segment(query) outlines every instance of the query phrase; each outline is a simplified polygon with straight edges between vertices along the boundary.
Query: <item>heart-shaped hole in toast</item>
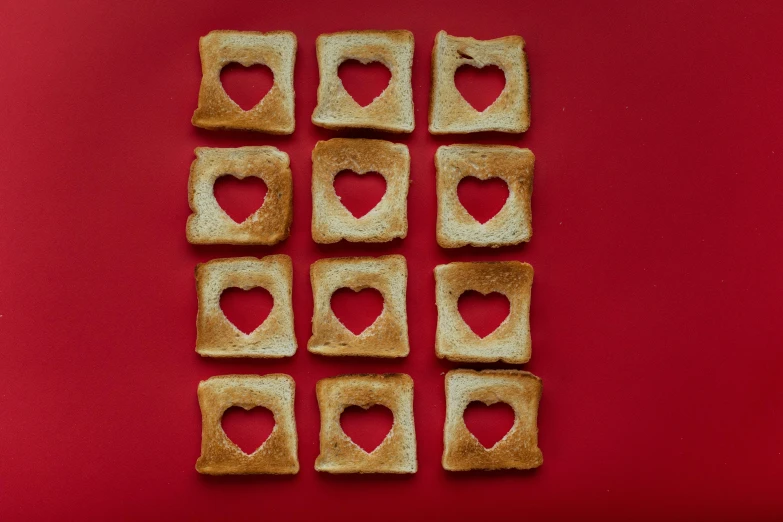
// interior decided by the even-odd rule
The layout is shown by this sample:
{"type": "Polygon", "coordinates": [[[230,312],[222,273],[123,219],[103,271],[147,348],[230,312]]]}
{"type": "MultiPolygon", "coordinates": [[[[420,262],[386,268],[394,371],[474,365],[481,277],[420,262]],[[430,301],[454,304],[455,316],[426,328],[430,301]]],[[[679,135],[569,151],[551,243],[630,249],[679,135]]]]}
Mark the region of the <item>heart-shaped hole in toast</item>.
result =
{"type": "Polygon", "coordinates": [[[334,177],[334,186],[335,192],[343,205],[349,210],[354,217],[361,218],[378,205],[386,191],[386,180],[382,175],[376,172],[370,172],[359,174],[350,170],[343,170],[334,177]]]}
{"type": "Polygon", "coordinates": [[[258,406],[248,410],[238,406],[234,406],[226,410],[223,415],[221,421],[222,428],[227,437],[246,454],[251,455],[266,442],[275,426],[274,416],[272,412],[265,408],[258,406]]]}
{"type": "Polygon", "coordinates": [[[340,422],[344,433],[356,444],[368,453],[372,453],[383,441],[393,426],[393,413],[387,408],[380,405],[374,405],[365,410],[358,406],[350,406],[342,412],[340,422]]]}
{"type": "Polygon", "coordinates": [[[241,64],[232,62],[221,69],[220,80],[225,92],[242,110],[247,111],[259,104],[271,89],[274,84],[274,74],[266,65],[256,64],[246,67],[241,64]]]}
{"type": "Polygon", "coordinates": [[[470,403],[465,410],[463,418],[468,429],[485,448],[490,449],[507,434],[513,426],[515,419],[514,410],[507,404],[500,401],[489,406],[479,401],[475,401],[470,403]]]}
{"type": "Polygon", "coordinates": [[[349,331],[358,336],[371,326],[383,311],[384,302],[382,294],[374,288],[366,288],[359,291],[354,291],[348,288],[341,288],[334,292],[331,298],[331,307],[333,312],[338,319],[349,331]]]}
{"type": "Polygon", "coordinates": [[[507,184],[502,178],[494,177],[483,180],[473,176],[466,176],[458,183],[457,192],[459,201],[469,214],[480,223],[484,224],[500,212],[508,199],[509,191],[507,184]]]}
{"type": "Polygon", "coordinates": [[[455,86],[466,101],[475,109],[480,112],[485,111],[499,97],[505,86],[505,75],[502,69],[490,64],[480,68],[465,64],[457,69],[454,76],[455,86]]]}
{"type": "Polygon", "coordinates": [[[260,326],[267,319],[274,305],[274,299],[266,289],[260,287],[256,287],[246,290],[235,287],[231,287],[224,290],[220,297],[220,306],[227,319],[245,334],[250,334],[260,326]]]}
{"type": "Polygon", "coordinates": [[[366,107],[385,91],[389,84],[391,79],[391,73],[387,67],[381,62],[372,62],[364,64],[356,60],[346,60],[340,64],[338,71],[338,75],[345,89],[356,102],[363,107],[366,107]]]}
{"type": "Polygon", "coordinates": [[[240,224],[247,220],[254,213],[263,206],[268,189],[267,185],[258,177],[250,176],[240,179],[232,175],[223,175],[216,180],[213,189],[214,196],[219,205],[233,221],[240,224]]]}
{"type": "Polygon", "coordinates": [[[496,330],[510,314],[510,304],[507,297],[503,294],[498,292],[493,292],[486,295],[476,291],[468,290],[459,297],[458,304],[458,310],[463,319],[473,332],[481,338],[485,338],[496,330]]]}

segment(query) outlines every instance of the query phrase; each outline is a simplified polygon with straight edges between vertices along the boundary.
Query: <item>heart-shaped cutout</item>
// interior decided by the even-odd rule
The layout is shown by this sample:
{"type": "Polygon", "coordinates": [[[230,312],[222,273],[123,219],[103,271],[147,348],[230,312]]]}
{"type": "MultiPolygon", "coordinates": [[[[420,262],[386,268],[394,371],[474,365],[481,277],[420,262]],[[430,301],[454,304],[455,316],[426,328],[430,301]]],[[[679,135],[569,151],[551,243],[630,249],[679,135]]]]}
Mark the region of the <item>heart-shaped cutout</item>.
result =
{"type": "Polygon", "coordinates": [[[498,98],[505,86],[505,76],[503,70],[496,66],[490,65],[479,68],[466,64],[458,68],[454,76],[455,85],[465,100],[475,109],[481,113],[485,110],[498,98]]]}
{"type": "Polygon", "coordinates": [[[365,410],[358,406],[350,406],[343,411],[340,420],[343,431],[352,441],[368,453],[372,453],[383,441],[392,428],[393,422],[393,414],[387,407],[376,405],[365,410]]]}
{"type": "Polygon", "coordinates": [[[356,60],[346,60],[338,67],[338,75],[345,89],[358,104],[365,107],[381,95],[389,84],[391,77],[391,73],[385,65],[379,62],[371,62],[367,64],[363,64],[356,60]]]}
{"type": "Polygon", "coordinates": [[[245,111],[252,109],[264,98],[274,85],[274,74],[268,67],[262,64],[256,64],[246,67],[238,63],[230,63],[221,70],[220,80],[227,95],[245,111]]]}
{"type": "Polygon", "coordinates": [[[340,288],[331,296],[331,307],[334,314],[343,325],[355,335],[359,335],[374,323],[383,310],[384,302],[382,294],[374,288],[366,288],[360,291],[356,292],[348,288],[340,288]]]}
{"type": "Polygon", "coordinates": [[[459,183],[457,189],[459,201],[469,214],[480,223],[484,224],[498,214],[505,204],[508,198],[509,192],[506,182],[502,178],[492,177],[484,180],[471,176],[466,176],[459,183]]]}
{"type": "Polygon", "coordinates": [[[268,189],[264,181],[257,177],[251,176],[240,179],[232,175],[225,175],[218,178],[214,184],[213,191],[215,198],[220,206],[232,220],[239,224],[245,221],[263,205],[268,189]]]}
{"type": "Polygon", "coordinates": [[[386,180],[382,175],[376,172],[370,172],[359,174],[349,170],[343,170],[336,175],[334,181],[335,192],[343,205],[349,210],[354,217],[361,218],[376,207],[386,192],[386,180]]]}
{"type": "Polygon", "coordinates": [[[245,334],[250,334],[266,320],[274,305],[274,299],[266,289],[258,287],[252,288],[246,291],[235,286],[224,290],[220,297],[220,306],[227,319],[245,334]]]}
{"type": "Polygon", "coordinates": [[[246,454],[251,454],[263,445],[269,437],[275,425],[274,417],[271,411],[260,406],[247,410],[241,407],[235,406],[225,411],[221,420],[221,424],[226,436],[246,454]]]}
{"type": "Polygon", "coordinates": [[[478,440],[487,449],[491,448],[506,435],[513,426],[515,419],[514,411],[508,404],[500,402],[488,406],[481,402],[475,401],[469,404],[464,413],[464,421],[468,429],[478,440]]]}
{"type": "Polygon", "coordinates": [[[510,311],[510,303],[504,294],[497,292],[493,292],[486,295],[470,290],[463,293],[458,300],[458,310],[464,321],[478,337],[484,338],[494,332],[508,316],[510,311]]]}

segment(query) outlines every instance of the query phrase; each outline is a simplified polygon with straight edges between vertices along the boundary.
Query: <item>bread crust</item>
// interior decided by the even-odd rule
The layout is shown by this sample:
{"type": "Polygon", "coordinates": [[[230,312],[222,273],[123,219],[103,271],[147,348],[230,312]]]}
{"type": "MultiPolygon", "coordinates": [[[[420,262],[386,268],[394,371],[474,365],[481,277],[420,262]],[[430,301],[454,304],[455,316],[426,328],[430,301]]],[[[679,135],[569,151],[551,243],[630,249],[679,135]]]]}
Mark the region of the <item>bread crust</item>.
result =
{"type": "Polygon", "coordinates": [[[516,370],[486,370],[480,371],[460,369],[448,372],[445,379],[446,405],[446,420],[444,428],[444,448],[442,463],[444,469],[453,471],[515,469],[524,470],[539,467],[543,462],[543,457],[538,445],[537,415],[542,389],[541,379],[530,373],[516,370]],[[515,421],[508,433],[491,448],[485,448],[465,425],[463,414],[467,406],[474,400],[489,405],[499,402],[507,403],[514,410],[515,421]]]}
{"type": "Polygon", "coordinates": [[[193,125],[207,129],[237,129],[284,135],[292,134],[295,128],[293,75],[297,45],[296,36],[291,31],[255,32],[226,31],[221,30],[212,32],[200,38],[199,45],[202,68],[202,80],[199,93],[198,106],[192,118],[193,125]],[[246,67],[257,64],[267,65],[274,75],[274,84],[265,96],[252,108],[246,111],[230,98],[223,88],[220,78],[221,70],[230,63],[238,63],[246,67]]]}

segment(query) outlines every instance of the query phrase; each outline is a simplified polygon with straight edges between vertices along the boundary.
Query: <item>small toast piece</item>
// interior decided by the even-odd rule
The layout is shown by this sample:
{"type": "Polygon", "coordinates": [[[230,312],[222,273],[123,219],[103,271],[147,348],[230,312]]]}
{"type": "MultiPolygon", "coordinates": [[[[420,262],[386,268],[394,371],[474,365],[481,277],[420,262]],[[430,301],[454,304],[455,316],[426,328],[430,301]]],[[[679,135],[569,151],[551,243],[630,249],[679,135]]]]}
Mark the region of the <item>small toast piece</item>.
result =
{"type": "Polygon", "coordinates": [[[446,419],[444,429],[444,448],[442,463],[444,469],[451,471],[514,469],[529,469],[539,467],[544,461],[538,445],[537,415],[542,389],[541,379],[528,372],[515,370],[486,370],[480,371],[459,369],[448,372],[446,376],[446,419]],[[506,403],[514,410],[515,421],[508,433],[493,446],[487,450],[468,429],[464,421],[464,412],[468,405],[475,401],[490,405],[500,402],[506,403]]]}
{"type": "Polygon", "coordinates": [[[310,270],[314,301],[314,311],[312,323],[312,336],[308,342],[308,351],[328,356],[357,356],[387,358],[408,356],[409,350],[406,305],[407,267],[405,258],[400,255],[388,255],[376,258],[366,257],[321,259],[312,264],[310,270]],[[334,292],[342,287],[357,291],[367,288],[374,288],[380,292],[384,300],[383,310],[371,326],[358,335],[347,329],[338,319],[331,308],[331,298],[334,292]]]}
{"type": "Polygon", "coordinates": [[[198,387],[198,395],[202,418],[202,434],[201,455],[196,462],[196,469],[199,473],[211,475],[274,474],[295,474],[299,472],[298,453],[298,440],[294,412],[295,381],[290,376],[283,374],[269,374],[264,376],[252,375],[225,375],[213,377],[201,382],[198,387]],[[260,406],[271,411],[274,416],[275,426],[266,441],[253,454],[246,454],[228,438],[222,428],[221,421],[224,412],[234,405],[248,410],[260,406]]]}
{"type": "Polygon", "coordinates": [[[362,128],[399,133],[411,133],[414,128],[414,118],[411,75],[414,46],[414,38],[411,32],[404,30],[382,31],[368,30],[364,31],[350,31],[320,35],[316,41],[320,80],[317,95],[318,103],[312,115],[312,124],[330,129],[362,128]],[[345,89],[338,75],[338,68],[345,60],[356,60],[364,64],[379,62],[386,66],[392,74],[385,90],[368,105],[364,107],[357,103],[345,89]]]}
{"type": "Polygon", "coordinates": [[[406,237],[408,228],[407,215],[407,199],[409,184],[410,156],[407,146],[381,140],[337,138],[317,143],[312,154],[313,167],[312,182],[313,213],[312,218],[312,237],[316,243],[334,243],[344,239],[351,242],[385,242],[406,237]],[[357,218],[342,204],[334,188],[335,175],[344,170],[350,170],[360,175],[370,172],[379,172],[386,181],[386,192],[376,206],[362,217],[357,218]]]}
{"type": "Polygon", "coordinates": [[[288,255],[271,255],[263,258],[245,257],[213,260],[196,266],[196,281],[198,304],[196,352],[205,357],[220,357],[281,358],[291,356],[295,353],[297,346],[294,334],[294,324],[292,304],[292,261],[288,255]],[[223,291],[231,286],[247,290],[257,287],[265,288],[274,298],[273,307],[266,319],[253,332],[246,334],[229,321],[220,307],[220,297],[223,291]]]}
{"type": "Polygon", "coordinates": [[[189,181],[189,205],[193,212],[188,218],[186,228],[187,241],[194,244],[274,245],[284,240],[289,236],[293,213],[292,204],[292,179],[288,154],[270,146],[253,146],[236,148],[195,148],[196,157],[191,166],[189,181]],[[225,175],[232,175],[238,178],[257,177],[265,182],[267,191],[263,204],[242,223],[236,223],[219,205],[214,194],[214,185],[217,179],[225,175]]]}
{"type": "Polygon", "coordinates": [[[523,39],[518,35],[483,41],[467,37],[451,36],[441,30],[436,37],[432,55],[432,81],[429,116],[429,131],[433,134],[462,134],[485,131],[495,131],[520,134],[529,128],[530,118],[528,73],[523,39]],[[454,78],[457,69],[464,64],[479,68],[492,64],[503,70],[506,83],[501,93],[495,101],[483,111],[479,112],[466,101],[455,85],[454,78]]]}
{"type": "Polygon", "coordinates": [[[435,272],[438,319],[436,334],[436,353],[438,357],[459,362],[493,362],[502,361],[512,364],[522,364],[529,361],[531,354],[531,338],[529,322],[530,299],[534,272],[531,265],[515,261],[497,262],[457,262],[436,266],[435,272]],[[458,301],[461,295],[468,290],[477,291],[484,295],[495,292],[503,294],[509,301],[509,314],[495,330],[484,338],[479,337],[463,319],[458,309],[458,301]]]}
{"type": "Polygon", "coordinates": [[[219,31],[212,32],[200,38],[199,45],[202,68],[202,77],[197,108],[192,118],[193,125],[207,129],[235,129],[255,131],[273,134],[292,134],[295,126],[294,113],[294,94],[293,75],[297,43],[296,36],[291,31],[257,32],[219,31]],[[274,76],[274,84],[265,96],[252,108],[246,111],[230,98],[224,89],[220,78],[221,70],[230,63],[238,63],[246,67],[257,64],[268,66],[274,76]]]}
{"type": "Polygon", "coordinates": [[[456,248],[468,245],[479,247],[496,247],[514,245],[529,241],[532,235],[531,201],[535,158],[531,150],[501,145],[452,145],[439,147],[435,157],[437,186],[437,242],[443,248],[456,248]],[[467,176],[473,176],[481,180],[498,177],[508,185],[509,194],[505,204],[497,214],[483,224],[478,221],[464,208],[459,199],[457,189],[459,182],[467,176]]]}
{"type": "Polygon", "coordinates": [[[321,419],[320,442],[320,453],[314,465],[317,471],[337,474],[344,473],[391,473],[396,474],[417,473],[416,441],[413,411],[413,380],[407,374],[360,374],[356,375],[345,375],[319,380],[316,389],[321,419]],[[375,405],[384,406],[392,412],[394,420],[391,429],[383,441],[370,454],[356,444],[346,435],[341,426],[341,414],[348,406],[357,406],[367,409],[375,405]]]}

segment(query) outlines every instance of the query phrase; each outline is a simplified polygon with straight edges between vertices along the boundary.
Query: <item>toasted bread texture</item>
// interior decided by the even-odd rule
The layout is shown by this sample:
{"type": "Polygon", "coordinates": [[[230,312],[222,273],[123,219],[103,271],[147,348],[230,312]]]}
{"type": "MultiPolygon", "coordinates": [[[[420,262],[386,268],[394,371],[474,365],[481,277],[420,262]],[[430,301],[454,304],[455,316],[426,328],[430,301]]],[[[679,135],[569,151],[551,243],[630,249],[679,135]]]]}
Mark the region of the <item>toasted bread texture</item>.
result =
{"type": "Polygon", "coordinates": [[[200,39],[199,44],[202,68],[202,79],[197,107],[192,119],[193,125],[207,129],[240,129],[275,134],[292,134],[295,128],[293,75],[297,43],[296,36],[290,31],[261,32],[213,31],[200,39]],[[231,63],[238,63],[246,67],[258,64],[267,65],[274,75],[274,84],[267,94],[252,108],[246,111],[230,98],[224,89],[220,78],[221,70],[231,63]]]}
{"type": "Polygon", "coordinates": [[[226,375],[214,377],[199,383],[198,396],[202,417],[202,434],[201,455],[196,462],[196,469],[199,473],[211,475],[274,474],[295,474],[299,472],[298,453],[298,440],[294,414],[295,382],[290,376],[282,374],[270,374],[265,376],[251,375],[226,375]],[[273,412],[275,425],[267,440],[253,454],[246,454],[228,438],[222,428],[221,421],[224,412],[233,405],[249,410],[255,407],[263,407],[273,412]]]}
{"type": "Polygon", "coordinates": [[[292,304],[292,261],[288,255],[272,255],[260,259],[249,257],[211,260],[196,267],[196,283],[198,303],[196,352],[205,357],[231,357],[276,358],[291,356],[295,353],[297,346],[294,334],[294,324],[292,304]],[[266,289],[274,299],[273,307],[268,316],[253,332],[246,334],[229,321],[220,307],[220,296],[224,290],[233,287],[248,290],[257,286],[266,289]]]}
{"type": "Polygon", "coordinates": [[[526,363],[531,357],[531,339],[529,321],[530,299],[534,272],[531,265],[515,261],[498,262],[456,262],[435,267],[435,272],[438,319],[436,334],[436,353],[438,357],[459,362],[493,362],[502,361],[514,364],[526,363]],[[509,314],[495,330],[484,338],[479,337],[465,322],[458,310],[458,298],[469,289],[485,295],[494,292],[502,293],[510,301],[509,314]]]}
{"type": "Polygon", "coordinates": [[[445,248],[455,248],[470,245],[480,247],[496,247],[514,245],[529,241],[532,236],[532,214],[531,205],[535,157],[529,149],[498,145],[452,145],[438,147],[435,158],[438,208],[436,230],[438,244],[445,248]],[[508,186],[509,194],[505,204],[497,214],[483,224],[474,218],[463,206],[459,200],[457,189],[459,182],[468,175],[484,180],[494,177],[502,179],[508,186]]]}
{"type": "Polygon", "coordinates": [[[195,148],[196,159],[191,166],[189,181],[189,204],[193,213],[187,218],[186,237],[190,243],[197,244],[273,245],[289,237],[293,213],[292,204],[292,179],[288,154],[270,146],[257,146],[236,148],[195,148]],[[255,177],[262,179],[268,188],[263,204],[242,223],[235,222],[220,206],[215,198],[214,187],[216,180],[225,175],[232,175],[240,179],[255,177]]]}
{"type": "Polygon", "coordinates": [[[406,259],[400,255],[389,255],[376,258],[366,257],[321,259],[311,265],[311,282],[314,300],[314,313],[312,323],[312,336],[308,342],[308,350],[313,353],[330,356],[355,356],[388,358],[408,356],[409,350],[406,304],[407,268],[406,259]],[[357,291],[367,288],[374,288],[380,292],[384,300],[383,310],[372,325],[357,336],[341,323],[331,308],[331,298],[334,292],[341,288],[347,288],[357,291]]]}
{"type": "Polygon", "coordinates": [[[436,37],[432,55],[432,83],[429,114],[429,129],[432,134],[461,134],[485,131],[495,131],[511,133],[520,133],[526,131],[530,124],[529,90],[527,64],[524,49],[524,40],[519,36],[511,36],[490,40],[482,41],[467,37],[454,37],[441,30],[436,37]],[[479,112],[465,100],[455,85],[454,78],[457,69],[464,65],[480,68],[492,64],[503,70],[505,77],[505,86],[498,98],[483,111],[479,112]]]}
{"type": "Polygon", "coordinates": [[[396,238],[404,238],[407,234],[407,198],[409,185],[410,155],[407,146],[382,140],[337,138],[331,140],[317,142],[312,154],[313,167],[312,182],[313,214],[312,219],[312,237],[316,243],[334,243],[344,239],[351,242],[386,242],[396,238]],[[357,218],[342,204],[334,188],[335,175],[344,170],[350,170],[360,175],[375,171],[386,179],[386,192],[377,205],[364,216],[357,218]]]}
{"type": "Polygon", "coordinates": [[[315,125],[330,129],[363,128],[399,133],[408,133],[414,130],[414,119],[411,75],[414,46],[413,33],[404,30],[386,31],[350,31],[320,35],[316,42],[320,81],[317,93],[318,103],[311,120],[315,125]],[[368,105],[364,107],[357,103],[345,89],[338,75],[338,68],[345,60],[356,60],[362,63],[380,62],[391,71],[391,79],[386,89],[368,105]]]}
{"type": "Polygon", "coordinates": [[[398,474],[417,472],[416,441],[413,412],[413,381],[410,376],[403,374],[363,374],[359,375],[346,375],[323,379],[317,382],[316,389],[321,418],[320,453],[316,460],[315,469],[321,472],[336,473],[389,473],[398,474]],[[348,406],[357,406],[367,409],[375,405],[382,405],[392,412],[394,419],[392,428],[379,446],[369,453],[352,441],[344,432],[340,423],[341,414],[348,406]]]}
{"type": "Polygon", "coordinates": [[[444,430],[444,450],[442,461],[444,469],[452,471],[515,469],[529,469],[539,467],[544,461],[538,445],[537,415],[542,389],[541,379],[528,372],[513,370],[486,370],[480,371],[459,369],[451,371],[446,375],[446,418],[444,430]],[[514,410],[515,421],[508,433],[491,448],[485,448],[468,429],[464,421],[464,410],[474,400],[489,405],[499,402],[507,403],[514,410]]]}

